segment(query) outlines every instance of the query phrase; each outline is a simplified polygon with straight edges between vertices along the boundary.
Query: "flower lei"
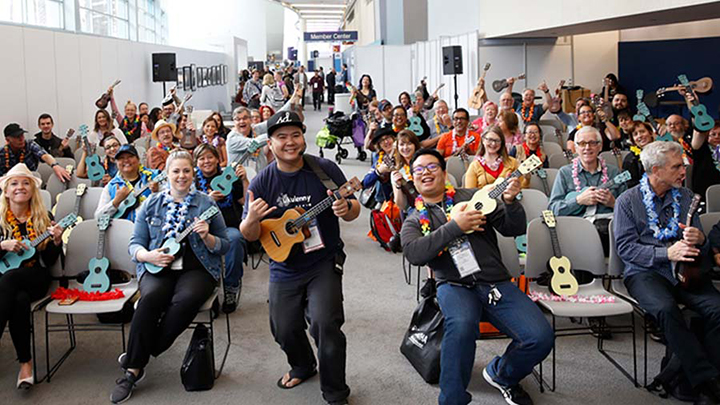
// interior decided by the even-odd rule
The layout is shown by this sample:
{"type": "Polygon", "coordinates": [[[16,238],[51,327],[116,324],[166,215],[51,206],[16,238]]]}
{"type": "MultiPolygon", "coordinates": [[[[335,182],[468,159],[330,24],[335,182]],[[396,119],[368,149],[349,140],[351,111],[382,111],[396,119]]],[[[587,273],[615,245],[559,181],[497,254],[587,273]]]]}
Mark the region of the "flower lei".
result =
{"type": "Polygon", "coordinates": [[[630,147],[630,151],[634,153],[637,156],[639,156],[641,152],[641,149],[637,146],[634,145],[630,147]]]}
{"type": "Polygon", "coordinates": [[[135,114],[135,119],[131,121],[127,116],[123,117],[121,124],[121,128],[127,137],[132,137],[140,126],[139,124],[140,120],[138,114],[135,114]],[[132,129],[127,129],[131,126],[132,124],[132,129]]]}
{"type": "MultiPolygon", "coordinates": [[[[4,148],[5,165],[6,169],[10,169],[10,157],[9,153],[10,149],[8,144],[4,148]]],[[[25,148],[23,148],[20,153],[19,162],[17,163],[24,163],[25,155],[25,148]]]]}
{"type": "Polygon", "coordinates": [[[648,220],[648,226],[653,232],[653,236],[660,241],[665,241],[677,237],[679,228],[680,206],[680,202],[681,194],[678,188],[671,189],[673,215],[669,220],[667,226],[662,229],[659,226],[659,218],[656,209],[655,203],[653,197],[655,193],[651,191],[647,173],[641,178],[640,187],[643,203],[645,207],[648,220]]]}
{"type": "Polygon", "coordinates": [[[533,102],[530,107],[529,113],[526,117],[525,110],[526,112],[526,107],[524,103],[523,103],[521,107],[521,116],[524,122],[530,122],[532,119],[534,113],[535,105],[533,102]]]}
{"type": "MultiPolygon", "coordinates": [[[[534,151],[536,156],[542,161],[543,161],[542,149],[541,148],[539,144],[534,151]]],[[[522,144],[523,150],[524,148],[526,158],[531,156],[531,151],[528,147],[527,142],[523,142],[522,144]]]]}
{"type": "MultiPolygon", "coordinates": [[[[577,158],[573,159],[572,176],[575,187],[575,191],[580,192],[582,189],[578,175],[579,172],[580,160],[578,156],[577,158]]],[[[606,183],[609,179],[606,162],[602,157],[598,157],[601,167],[602,172],[601,183],[602,184],[606,183]]]]}
{"type": "Polygon", "coordinates": [[[182,202],[175,202],[168,189],[163,193],[164,205],[168,206],[165,216],[165,222],[161,229],[165,233],[167,238],[174,238],[180,234],[186,221],[186,216],[188,213],[189,204],[195,193],[192,191],[184,198],[182,202]]]}
{"type": "Polygon", "coordinates": [[[720,171],[720,145],[713,147],[712,148],[708,142],[708,147],[711,151],[711,155],[715,166],[718,171],[720,171]]]}
{"type": "Polygon", "coordinates": [[[402,170],[404,171],[403,176],[407,181],[410,181],[412,178],[410,171],[410,167],[409,164],[405,164],[404,166],[403,164],[402,170]]]}
{"type": "MultiPolygon", "coordinates": [[[[209,186],[208,180],[201,171],[200,168],[196,168],[196,184],[198,189],[204,193],[208,194],[212,191],[209,186]]],[[[232,193],[226,196],[221,200],[217,202],[218,207],[222,208],[226,208],[231,207],[232,203],[231,199],[232,193]]],[[[218,169],[218,173],[220,172],[218,169]]]]}
{"type": "Polygon", "coordinates": [[[165,146],[162,143],[158,142],[156,146],[158,149],[163,150],[167,152],[169,152],[171,151],[171,147],[165,146]]]}
{"type": "MultiPolygon", "coordinates": [[[[431,231],[427,208],[421,195],[415,199],[415,207],[419,214],[420,219],[419,220],[421,226],[421,230],[424,236],[427,236],[431,231]]],[[[455,188],[448,182],[445,183],[445,211],[448,221],[450,220],[450,213],[454,205],[455,188]]],[[[446,247],[443,251],[448,249],[446,247]]],[[[438,254],[441,255],[442,251],[438,254]]]]}
{"type": "Polygon", "coordinates": [[[396,124],[392,124],[392,127],[393,131],[397,133],[404,129],[408,127],[408,125],[410,124],[406,123],[404,128],[400,128],[396,126],[394,125],[396,124]]]}
{"type": "Polygon", "coordinates": [[[202,137],[202,142],[208,144],[213,144],[211,145],[217,148],[219,145],[221,137],[220,136],[216,134],[211,140],[207,138],[207,137],[204,133],[202,137]]]}
{"type": "Polygon", "coordinates": [[[487,167],[492,171],[497,171],[499,167],[502,162],[502,157],[503,156],[499,155],[498,156],[494,162],[487,162],[487,161],[484,156],[476,156],[476,160],[481,164],[486,167],[487,167]]]}
{"type": "MultiPolygon", "coordinates": [[[[6,215],[6,221],[12,226],[12,230],[13,238],[18,241],[22,241],[24,238],[20,230],[19,222],[12,211],[13,210],[8,209],[6,215]]],[[[37,236],[32,221],[31,211],[28,211],[27,216],[26,226],[27,236],[30,241],[35,240],[37,236]]],[[[35,260],[30,260],[23,265],[26,267],[31,267],[35,264],[35,260]]]]}
{"type": "MultiPolygon", "coordinates": [[[[145,175],[148,180],[148,181],[152,179],[153,173],[147,169],[141,164],[140,163],[138,170],[138,172],[145,175]]],[[[127,188],[132,192],[134,190],[134,186],[130,182],[125,179],[121,177],[121,179],[124,183],[127,188]]],[[[145,196],[141,195],[138,198],[138,202],[142,203],[146,198],[145,196]]],[[[142,179],[140,179],[141,181],[142,183],[142,179]]]]}

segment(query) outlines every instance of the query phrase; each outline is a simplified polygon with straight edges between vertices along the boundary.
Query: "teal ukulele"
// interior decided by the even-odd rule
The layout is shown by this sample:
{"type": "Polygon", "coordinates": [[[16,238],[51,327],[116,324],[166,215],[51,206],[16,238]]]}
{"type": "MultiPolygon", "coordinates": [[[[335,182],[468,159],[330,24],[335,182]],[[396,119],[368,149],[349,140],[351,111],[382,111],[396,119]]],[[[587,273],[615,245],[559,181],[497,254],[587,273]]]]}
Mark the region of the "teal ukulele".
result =
{"type": "MultiPolygon", "coordinates": [[[[710,131],[714,126],[714,121],[712,117],[708,115],[706,107],[698,101],[697,97],[692,97],[692,106],[690,106],[690,111],[693,116],[693,122],[694,126],[698,131],[703,132],[710,131]]],[[[689,94],[694,94],[692,85],[684,74],[678,75],[678,78],[681,83],[689,94]]]]}
{"type": "Polygon", "coordinates": [[[641,88],[636,91],[637,103],[637,108],[638,114],[633,115],[633,120],[643,122],[647,122],[651,125],[657,135],[659,128],[657,124],[648,107],[644,101],[644,92],[641,88]]]}
{"type": "Polygon", "coordinates": [[[89,274],[86,278],[83,284],[83,289],[87,292],[107,292],[110,288],[110,280],[107,273],[110,263],[108,259],[104,257],[105,247],[105,239],[106,231],[110,224],[111,220],[108,215],[104,215],[99,218],[97,223],[99,231],[97,255],[89,261],[88,266],[89,274]]]}
{"type": "MultiPolygon", "coordinates": [[[[610,189],[614,187],[618,186],[626,182],[631,179],[631,174],[628,170],[622,172],[617,175],[612,179],[607,182],[600,185],[595,188],[597,189],[610,189]]],[[[583,192],[591,187],[585,187],[578,191],[573,191],[569,193],[566,198],[571,199],[575,199],[583,192]]],[[[585,217],[594,216],[597,210],[597,205],[587,206],[585,217]]]]}
{"type": "Polygon", "coordinates": [[[265,136],[262,136],[252,140],[246,151],[240,155],[237,159],[226,166],[220,175],[215,177],[210,183],[212,190],[216,190],[221,192],[225,197],[231,193],[233,184],[238,180],[235,170],[236,165],[241,165],[264,144],[265,136]]]}
{"type": "Polygon", "coordinates": [[[420,137],[423,133],[423,129],[421,123],[421,118],[417,116],[413,116],[408,119],[409,126],[406,128],[413,132],[416,136],[420,137]]]}
{"type": "MultiPolygon", "coordinates": [[[[114,219],[118,219],[123,217],[128,212],[132,210],[137,206],[140,197],[145,191],[149,189],[150,185],[150,181],[140,188],[134,188],[123,201],[119,204],[117,211],[113,216],[114,219]]],[[[161,172],[151,179],[151,181],[160,183],[166,180],[167,176],[166,172],[161,172]]]]}
{"type": "MultiPolygon", "coordinates": [[[[10,270],[16,269],[20,267],[22,263],[30,259],[35,255],[37,246],[51,236],[51,231],[48,229],[31,241],[25,237],[22,242],[27,248],[17,253],[15,252],[7,252],[0,260],[0,274],[3,274],[10,270]]],[[[58,224],[62,228],[64,229],[74,224],[77,218],[77,214],[71,213],[64,217],[58,224]]]]}
{"type": "MultiPolygon", "coordinates": [[[[177,259],[181,249],[181,243],[192,231],[193,227],[191,223],[178,235],[174,238],[169,238],[165,240],[160,248],[165,253],[174,255],[177,259]]],[[[208,221],[218,214],[220,212],[217,206],[213,205],[202,213],[197,220],[208,221]]],[[[156,274],[163,270],[163,267],[158,266],[148,262],[146,262],[145,267],[147,271],[153,274],[156,274]]]]}
{"type": "Polygon", "coordinates": [[[88,131],[87,125],[83,124],[79,128],[81,137],[83,141],[87,154],[85,160],[88,179],[94,182],[100,181],[106,173],[99,156],[92,152],[94,152],[87,137],[88,131]]]}

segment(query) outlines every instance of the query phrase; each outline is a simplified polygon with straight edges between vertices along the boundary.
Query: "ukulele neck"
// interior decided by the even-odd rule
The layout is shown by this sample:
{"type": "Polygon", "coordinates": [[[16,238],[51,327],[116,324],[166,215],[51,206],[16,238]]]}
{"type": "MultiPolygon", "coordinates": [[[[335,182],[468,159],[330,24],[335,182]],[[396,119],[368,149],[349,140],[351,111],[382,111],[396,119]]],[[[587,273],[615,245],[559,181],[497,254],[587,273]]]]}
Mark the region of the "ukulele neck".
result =
{"type": "Polygon", "coordinates": [[[521,174],[519,170],[516,170],[507,178],[502,181],[501,183],[497,184],[493,190],[489,192],[489,196],[494,199],[500,197],[507,187],[510,181],[511,180],[520,176],[521,174]]]}
{"type": "Polygon", "coordinates": [[[551,237],[551,241],[553,252],[554,257],[558,258],[562,257],[562,255],[556,229],[555,227],[548,227],[551,237]]]}
{"type": "Polygon", "coordinates": [[[99,231],[98,242],[98,246],[96,258],[99,260],[103,258],[105,249],[105,237],[106,229],[102,229],[99,231]]]}
{"type": "Polygon", "coordinates": [[[309,223],[322,212],[328,208],[332,206],[335,201],[341,198],[339,191],[334,191],[332,196],[330,196],[321,201],[321,202],[304,213],[299,217],[292,222],[292,226],[296,229],[300,229],[309,223]]]}

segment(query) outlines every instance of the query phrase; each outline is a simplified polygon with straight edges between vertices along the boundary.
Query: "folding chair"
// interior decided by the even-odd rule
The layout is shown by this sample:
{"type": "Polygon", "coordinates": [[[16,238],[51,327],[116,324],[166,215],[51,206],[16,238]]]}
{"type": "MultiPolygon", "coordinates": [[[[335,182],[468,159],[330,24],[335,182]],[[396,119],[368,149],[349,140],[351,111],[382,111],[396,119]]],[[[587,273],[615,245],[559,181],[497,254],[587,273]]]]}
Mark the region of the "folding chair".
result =
{"type": "Polygon", "coordinates": [[[54,159],[57,161],[56,162],[62,167],[64,168],[68,166],[71,166],[76,167],[76,162],[74,158],[58,157],[54,159]]]}
{"type": "Polygon", "coordinates": [[[556,142],[543,142],[542,146],[546,155],[548,156],[558,154],[562,154],[563,152],[563,148],[556,142]]]}
{"type": "Polygon", "coordinates": [[[54,176],[54,172],[52,168],[44,162],[40,162],[38,165],[36,172],[39,173],[43,183],[44,188],[47,184],[51,176],[54,176]]]}
{"type": "Polygon", "coordinates": [[[720,212],[720,184],[716,184],[708,187],[705,194],[705,199],[707,208],[706,212],[709,213],[720,212]]]}
{"type": "MultiPolygon", "coordinates": [[[[599,235],[591,222],[579,217],[556,217],[558,242],[562,249],[563,255],[569,258],[574,268],[590,271],[595,277],[591,283],[581,285],[578,291],[578,296],[587,296],[600,295],[618,298],[614,303],[583,303],[561,302],[538,300],[538,305],[550,313],[555,337],[572,336],[592,334],[587,327],[556,328],[556,317],[600,317],[600,327],[606,328],[616,333],[632,333],[634,377],[629,374],[623,367],[604,350],[602,333],[598,336],[597,349],[605,357],[637,387],[637,367],[634,319],[631,315],[631,325],[607,326],[604,317],[632,314],[633,308],[630,304],[604,289],[602,278],[608,273],[599,235]]],[[[548,231],[540,217],[531,221],[528,227],[528,251],[524,275],[531,280],[537,279],[546,269],[546,264],[553,253],[548,231]]],[[[540,362],[539,376],[534,372],[542,392],[545,385],[553,392],[556,387],[556,343],[553,347],[552,362],[552,385],[548,385],[543,378],[543,368],[540,362]]],[[[531,291],[550,294],[548,287],[539,286],[535,280],[528,283],[531,291]]]]}
{"type": "Polygon", "coordinates": [[[52,202],[51,193],[47,190],[39,190],[40,194],[43,204],[48,211],[52,208],[52,202]]]}
{"type": "Polygon", "coordinates": [[[467,167],[465,163],[457,156],[454,156],[447,159],[447,163],[446,172],[454,177],[456,181],[459,180],[460,184],[464,183],[464,177],[467,167]]]}
{"type": "Polygon", "coordinates": [[[547,185],[547,192],[545,189],[542,179],[538,176],[537,171],[533,173],[530,179],[530,184],[529,186],[531,189],[538,190],[544,193],[549,197],[551,193],[556,177],[557,177],[558,169],[552,168],[544,169],[547,177],[546,179],[547,185]]]}
{"type": "MultiPolygon", "coordinates": [[[[80,207],[78,214],[84,220],[89,220],[94,218],[94,214],[101,196],[103,188],[97,187],[88,187],[84,195],[81,200],[80,207]]],[[[72,188],[64,191],[60,194],[55,213],[56,218],[61,218],[73,211],[76,198],[76,189],[72,188]]],[[[129,232],[132,233],[132,228],[129,232]]]]}
{"type": "Polygon", "coordinates": [[[548,157],[549,167],[555,169],[559,169],[566,165],[570,164],[567,159],[563,154],[557,154],[553,155],[548,155],[548,157]]]}
{"type": "MultiPolygon", "coordinates": [[[[600,157],[604,159],[608,165],[612,165],[622,170],[622,164],[619,165],[617,157],[614,155],[612,151],[606,151],[600,153],[600,157]]],[[[624,162],[624,158],[631,152],[627,151],[620,151],[620,163],[624,162]]]]}
{"type": "MultiPolygon", "coordinates": [[[[75,315],[94,315],[102,313],[109,313],[121,311],[126,303],[131,300],[138,290],[138,282],[135,278],[135,264],[131,259],[127,249],[135,225],[128,220],[116,219],[111,224],[106,233],[105,254],[111,264],[111,268],[129,273],[133,277],[130,282],[111,286],[122,291],[125,296],[116,300],[98,301],[78,301],[68,306],[60,306],[58,300],[51,300],[45,308],[46,357],[47,377],[48,382],[76,347],[76,333],[84,331],[121,331],[123,352],[126,345],[124,324],[78,323],[74,320],[75,315]],[[59,359],[51,367],[50,340],[50,333],[69,332],[70,346],[59,359]],[[49,318],[51,314],[56,315],[64,315],[66,322],[51,324],[49,318]]],[[[69,278],[75,277],[81,272],[87,269],[89,260],[96,256],[99,233],[96,220],[86,220],[77,225],[70,237],[68,244],[64,275],[69,278]]],[[[81,284],[74,280],[69,283],[69,288],[82,288],[81,284]]]]}

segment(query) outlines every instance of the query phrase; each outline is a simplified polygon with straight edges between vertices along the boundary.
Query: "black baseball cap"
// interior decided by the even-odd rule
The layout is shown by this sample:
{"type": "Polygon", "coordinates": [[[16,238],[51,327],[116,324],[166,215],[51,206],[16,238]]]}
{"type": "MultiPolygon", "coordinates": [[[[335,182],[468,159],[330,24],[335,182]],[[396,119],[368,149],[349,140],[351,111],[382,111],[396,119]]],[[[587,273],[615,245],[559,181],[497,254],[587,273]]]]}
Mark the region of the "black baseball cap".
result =
{"type": "Polygon", "coordinates": [[[386,126],[382,126],[376,130],[371,139],[371,144],[375,144],[376,143],[383,137],[387,135],[391,135],[393,138],[397,138],[397,133],[393,130],[392,125],[384,125],[386,126]]]}
{"type": "Polygon", "coordinates": [[[134,155],[134,156],[139,158],[139,155],[136,149],[133,145],[129,144],[123,144],[118,150],[115,156],[115,159],[119,158],[123,153],[128,153],[134,155]]]}
{"type": "Polygon", "coordinates": [[[297,113],[290,111],[283,111],[275,114],[268,120],[268,128],[267,132],[269,136],[272,136],[275,131],[279,128],[286,126],[295,126],[301,129],[305,134],[306,128],[302,121],[297,113]]]}
{"type": "Polygon", "coordinates": [[[28,132],[22,128],[19,124],[15,123],[12,123],[7,125],[4,129],[4,136],[6,137],[10,137],[21,136],[28,132]]]}

